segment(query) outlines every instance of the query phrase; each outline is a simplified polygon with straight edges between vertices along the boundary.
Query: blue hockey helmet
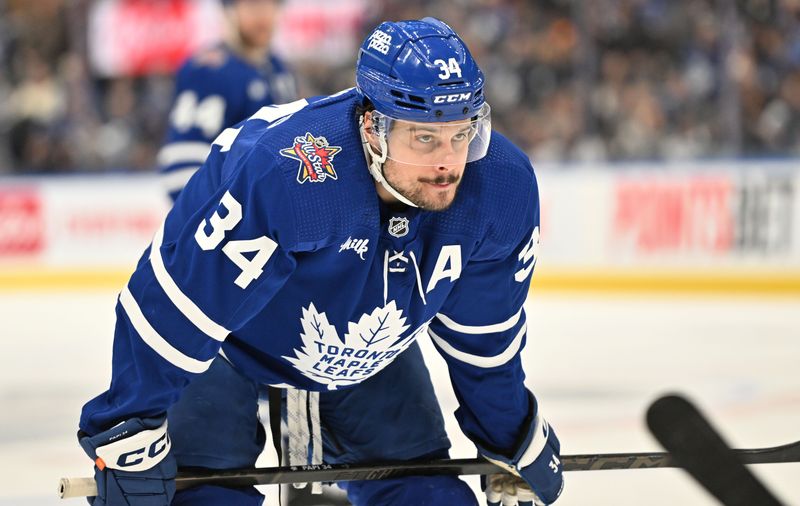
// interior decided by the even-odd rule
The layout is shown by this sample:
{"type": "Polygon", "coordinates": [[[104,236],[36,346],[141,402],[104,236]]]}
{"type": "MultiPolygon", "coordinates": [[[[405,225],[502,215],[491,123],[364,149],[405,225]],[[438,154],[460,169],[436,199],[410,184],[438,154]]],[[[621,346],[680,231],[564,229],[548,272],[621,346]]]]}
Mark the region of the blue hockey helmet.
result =
{"type": "Polygon", "coordinates": [[[440,122],[462,120],[478,116],[485,102],[483,90],[484,76],[462,39],[445,23],[431,16],[420,20],[381,23],[366,39],[361,46],[356,67],[356,85],[361,94],[369,99],[377,111],[391,118],[419,122],[440,122]]]}

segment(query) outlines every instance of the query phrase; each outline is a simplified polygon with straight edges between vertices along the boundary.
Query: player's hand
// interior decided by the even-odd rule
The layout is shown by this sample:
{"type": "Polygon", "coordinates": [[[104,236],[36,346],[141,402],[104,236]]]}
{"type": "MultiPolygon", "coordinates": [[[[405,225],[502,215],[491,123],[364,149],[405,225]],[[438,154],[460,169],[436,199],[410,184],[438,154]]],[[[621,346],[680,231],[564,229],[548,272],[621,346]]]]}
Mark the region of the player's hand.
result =
{"type": "Polygon", "coordinates": [[[490,506],[501,504],[505,506],[518,504],[526,506],[532,501],[537,505],[549,505],[557,500],[563,488],[563,470],[560,459],[560,443],[554,431],[542,417],[537,415],[534,420],[528,441],[512,460],[500,455],[484,452],[484,457],[505,469],[512,474],[497,478],[493,475],[487,478],[486,493],[490,506]]]}
{"type": "Polygon", "coordinates": [[[99,495],[88,500],[92,506],[169,506],[175,492],[176,461],[169,451],[171,446],[167,428],[166,418],[164,416],[155,418],[132,418],[106,431],[91,437],[79,432],[79,441],[85,452],[95,461],[95,479],[99,495]]]}
{"type": "Polygon", "coordinates": [[[527,483],[521,478],[515,475],[503,473],[499,473],[485,477],[485,485],[484,490],[487,501],[487,506],[531,506],[544,504],[535,494],[527,483]]]}

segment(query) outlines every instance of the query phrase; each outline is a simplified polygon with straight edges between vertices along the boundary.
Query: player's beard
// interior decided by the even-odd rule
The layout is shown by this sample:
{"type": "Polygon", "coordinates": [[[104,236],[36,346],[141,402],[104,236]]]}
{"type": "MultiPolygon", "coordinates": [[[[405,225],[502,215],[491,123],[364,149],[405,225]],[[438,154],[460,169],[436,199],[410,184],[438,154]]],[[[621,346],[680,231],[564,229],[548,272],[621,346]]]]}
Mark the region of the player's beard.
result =
{"type": "Polygon", "coordinates": [[[406,183],[393,180],[391,168],[387,171],[385,166],[384,171],[384,177],[389,184],[401,195],[422,209],[429,211],[445,211],[452,205],[457,196],[458,189],[460,186],[461,175],[452,173],[432,178],[422,178],[406,183]],[[438,191],[429,184],[443,184],[448,183],[454,185],[446,190],[438,191]]]}
{"type": "Polygon", "coordinates": [[[242,48],[247,51],[252,51],[265,52],[269,47],[270,38],[262,35],[254,36],[239,30],[238,35],[239,42],[242,48]]]}

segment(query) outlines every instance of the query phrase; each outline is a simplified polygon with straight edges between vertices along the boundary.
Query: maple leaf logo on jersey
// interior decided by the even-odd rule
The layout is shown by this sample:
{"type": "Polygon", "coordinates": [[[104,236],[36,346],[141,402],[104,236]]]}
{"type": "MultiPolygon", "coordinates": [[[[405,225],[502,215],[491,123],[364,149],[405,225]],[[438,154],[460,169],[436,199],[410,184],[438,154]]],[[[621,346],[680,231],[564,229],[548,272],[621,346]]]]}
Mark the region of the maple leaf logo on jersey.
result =
{"type": "Polygon", "coordinates": [[[295,137],[293,146],[279,151],[282,156],[299,161],[300,165],[297,177],[297,181],[301,184],[307,181],[316,182],[322,182],[329,178],[334,180],[339,179],[332,163],[334,156],[340,152],[342,148],[338,146],[330,146],[328,140],[324,137],[314,137],[309,131],[303,136],[295,137]]]}
{"type": "Polygon", "coordinates": [[[301,324],[303,329],[301,336],[303,344],[302,348],[294,350],[295,357],[282,356],[306,376],[319,383],[327,385],[330,390],[359,382],[383,369],[400,353],[410,345],[418,333],[427,327],[427,322],[406,336],[401,336],[409,327],[401,309],[397,309],[395,302],[391,301],[385,306],[375,308],[370,314],[364,313],[356,323],[348,321],[348,331],[342,340],[334,326],[329,323],[325,312],[318,312],[313,303],[302,310],[301,324]]]}

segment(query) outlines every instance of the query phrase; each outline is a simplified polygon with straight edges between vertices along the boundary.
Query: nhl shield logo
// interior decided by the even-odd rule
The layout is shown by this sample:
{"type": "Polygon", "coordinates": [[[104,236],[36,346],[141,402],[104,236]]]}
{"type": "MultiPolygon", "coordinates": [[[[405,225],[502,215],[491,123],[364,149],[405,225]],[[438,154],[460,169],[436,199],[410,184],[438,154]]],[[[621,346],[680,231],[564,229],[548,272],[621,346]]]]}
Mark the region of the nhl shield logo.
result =
{"type": "Polygon", "coordinates": [[[409,220],[404,217],[392,217],[389,221],[388,230],[391,235],[398,238],[402,237],[408,234],[409,230],[409,220]]]}
{"type": "Polygon", "coordinates": [[[308,132],[303,136],[295,137],[293,146],[280,150],[282,156],[296,160],[300,162],[300,166],[298,170],[297,181],[301,184],[307,181],[314,182],[322,182],[329,178],[334,180],[339,179],[332,163],[335,155],[340,152],[342,148],[338,146],[330,146],[328,140],[322,136],[316,137],[308,132]]]}

